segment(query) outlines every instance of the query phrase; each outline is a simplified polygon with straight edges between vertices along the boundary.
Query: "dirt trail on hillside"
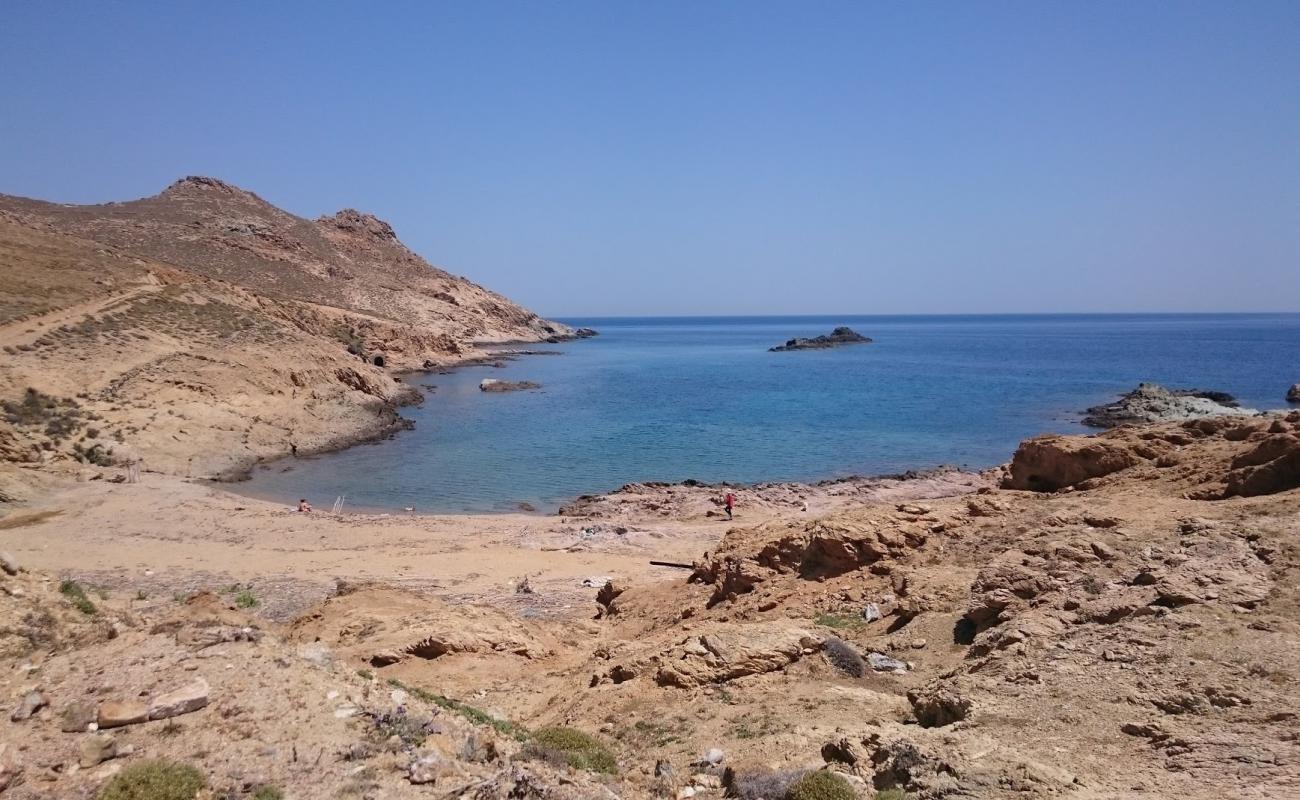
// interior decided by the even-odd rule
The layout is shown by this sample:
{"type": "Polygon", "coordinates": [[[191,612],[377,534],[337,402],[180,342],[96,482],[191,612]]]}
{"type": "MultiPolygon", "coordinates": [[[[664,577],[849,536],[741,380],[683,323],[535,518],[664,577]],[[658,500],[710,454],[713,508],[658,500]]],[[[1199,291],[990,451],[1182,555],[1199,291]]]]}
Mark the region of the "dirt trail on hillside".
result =
{"type": "Polygon", "coordinates": [[[162,284],[148,285],[59,309],[25,319],[0,325],[0,346],[15,346],[32,343],[47,333],[81,321],[88,317],[114,309],[143,296],[161,291],[162,284]]]}

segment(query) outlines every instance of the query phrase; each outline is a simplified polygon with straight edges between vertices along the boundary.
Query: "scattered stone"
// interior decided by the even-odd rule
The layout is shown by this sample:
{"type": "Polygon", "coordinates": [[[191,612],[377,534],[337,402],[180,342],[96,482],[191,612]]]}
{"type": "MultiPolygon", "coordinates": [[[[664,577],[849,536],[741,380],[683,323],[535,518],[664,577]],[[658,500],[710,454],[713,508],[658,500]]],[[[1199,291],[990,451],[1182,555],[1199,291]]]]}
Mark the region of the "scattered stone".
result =
{"type": "Polygon", "coordinates": [[[81,743],[79,763],[82,768],[89,768],[114,758],[119,754],[117,744],[114,738],[105,734],[97,734],[84,738],[81,743]]]}
{"type": "Polygon", "coordinates": [[[862,612],[862,616],[865,621],[869,623],[884,618],[878,603],[867,603],[862,612]]]}
{"type": "Polygon", "coordinates": [[[877,652],[870,652],[867,657],[868,664],[873,670],[900,673],[906,673],[909,668],[908,663],[877,652]]]}
{"type": "Polygon", "coordinates": [[[671,779],[675,776],[675,771],[671,763],[663,758],[656,761],[654,769],[654,776],[657,778],[671,779]]]}
{"type": "Polygon", "coordinates": [[[427,751],[419,754],[412,761],[408,769],[408,779],[410,783],[419,785],[430,784],[435,784],[448,777],[454,777],[459,773],[453,762],[436,752],[427,751]]]}
{"type": "Polygon", "coordinates": [[[328,667],[332,662],[332,657],[329,648],[324,644],[320,642],[313,642],[301,647],[298,652],[299,657],[315,666],[322,668],[328,667]]]}
{"type": "Polygon", "coordinates": [[[1296,383],[1291,386],[1288,391],[1286,397],[1286,401],[1294,403],[1300,403],[1300,383],[1296,383]]]}
{"type": "Polygon", "coordinates": [[[967,718],[972,707],[972,701],[948,686],[930,686],[925,688],[909,690],[907,697],[919,724],[926,728],[946,726],[967,718]]]}
{"type": "Polygon", "coordinates": [[[155,697],[149,705],[148,720],[166,719],[196,711],[208,705],[210,688],[206,680],[201,677],[175,690],[155,697]]]}
{"type": "Polygon", "coordinates": [[[21,722],[25,719],[30,719],[36,712],[48,705],[45,701],[45,696],[34,689],[24,694],[18,702],[18,706],[8,718],[13,722],[21,722]]]}
{"type": "Polygon", "coordinates": [[[106,729],[141,723],[148,721],[150,708],[148,704],[137,701],[111,701],[100,704],[97,713],[97,723],[99,728],[106,729]]]}
{"type": "Polygon", "coordinates": [[[1115,559],[1116,555],[1114,551],[1102,542],[1094,541],[1089,544],[1091,550],[1098,558],[1104,561],[1110,561],[1115,559]]]}
{"type": "Polygon", "coordinates": [[[29,719],[48,704],[46,699],[39,691],[33,690],[24,694],[18,705],[11,714],[11,721],[17,722],[29,719]]]}
{"type": "Polygon", "coordinates": [[[725,754],[723,750],[719,748],[711,748],[703,754],[701,758],[697,763],[702,766],[717,766],[721,764],[725,758],[725,754]]]}
{"type": "Polygon", "coordinates": [[[90,726],[96,722],[96,710],[93,704],[81,701],[74,701],[63,708],[60,717],[61,730],[68,733],[85,732],[90,726]]]}
{"type": "Polygon", "coordinates": [[[0,551],[0,568],[7,574],[11,576],[15,576],[23,570],[16,559],[9,553],[5,551],[0,551]]]}

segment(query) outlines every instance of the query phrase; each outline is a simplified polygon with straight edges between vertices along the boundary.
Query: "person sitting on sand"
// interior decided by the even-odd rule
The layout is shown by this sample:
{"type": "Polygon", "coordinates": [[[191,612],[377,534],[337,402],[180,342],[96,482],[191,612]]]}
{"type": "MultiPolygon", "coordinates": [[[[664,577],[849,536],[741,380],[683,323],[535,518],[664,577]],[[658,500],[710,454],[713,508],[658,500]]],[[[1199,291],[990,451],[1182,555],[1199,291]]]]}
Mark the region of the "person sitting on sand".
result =
{"type": "Polygon", "coordinates": [[[736,499],[734,494],[731,492],[727,492],[724,499],[724,506],[729,520],[733,519],[733,511],[736,499]]]}
{"type": "Polygon", "coordinates": [[[297,511],[303,513],[308,513],[313,511],[312,507],[305,498],[299,500],[297,511]]]}

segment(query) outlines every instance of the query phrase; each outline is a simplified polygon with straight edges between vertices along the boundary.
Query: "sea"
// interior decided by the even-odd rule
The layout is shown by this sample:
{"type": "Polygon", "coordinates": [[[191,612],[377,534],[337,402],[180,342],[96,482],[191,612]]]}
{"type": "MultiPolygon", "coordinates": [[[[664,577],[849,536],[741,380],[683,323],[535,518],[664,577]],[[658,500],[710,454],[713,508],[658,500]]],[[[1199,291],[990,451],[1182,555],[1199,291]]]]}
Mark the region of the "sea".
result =
{"type": "Polygon", "coordinates": [[[697,480],[707,482],[815,481],[855,475],[889,474],[946,465],[977,469],[1007,462],[1021,439],[1045,432],[1082,433],[1082,412],[1144,382],[1231,392],[1246,408],[1284,409],[1287,388],[1300,380],[1300,314],[1175,314],[1151,315],[818,316],[581,318],[562,321],[599,330],[595,338],[557,345],[523,346],[557,353],[519,357],[501,367],[479,366],[403,378],[426,394],[422,404],[402,411],[416,426],[391,438],[334,453],[267,463],[233,490],[290,504],[304,496],[325,509],[344,497],[344,509],[441,513],[550,512],[578,495],[610,491],[630,482],[697,480]],[[821,335],[846,324],[875,342],[814,351],[768,352],[791,337],[821,335]],[[482,378],[536,381],[538,390],[497,394],[479,391],[482,378]]]}

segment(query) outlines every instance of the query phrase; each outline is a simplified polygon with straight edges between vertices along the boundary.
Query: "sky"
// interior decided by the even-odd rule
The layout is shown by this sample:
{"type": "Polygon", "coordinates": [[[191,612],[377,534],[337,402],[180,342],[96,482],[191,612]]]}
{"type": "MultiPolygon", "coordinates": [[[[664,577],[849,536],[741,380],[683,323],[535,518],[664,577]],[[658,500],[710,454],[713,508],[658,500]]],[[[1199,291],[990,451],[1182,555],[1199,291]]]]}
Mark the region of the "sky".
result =
{"type": "Polygon", "coordinates": [[[147,196],[189,173],[221,177],[307,218],[353,206],[390,221],[404,242],[433,263],[478,281],[547,316],[1195,311],[1300,311],[1300,2],[1132,2],[668,2],[160,2],[7,0],[0,25],[0,192],[82,204],[147,196]]]}

